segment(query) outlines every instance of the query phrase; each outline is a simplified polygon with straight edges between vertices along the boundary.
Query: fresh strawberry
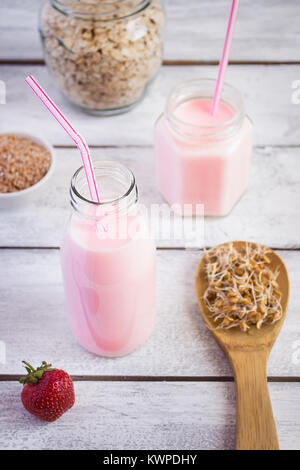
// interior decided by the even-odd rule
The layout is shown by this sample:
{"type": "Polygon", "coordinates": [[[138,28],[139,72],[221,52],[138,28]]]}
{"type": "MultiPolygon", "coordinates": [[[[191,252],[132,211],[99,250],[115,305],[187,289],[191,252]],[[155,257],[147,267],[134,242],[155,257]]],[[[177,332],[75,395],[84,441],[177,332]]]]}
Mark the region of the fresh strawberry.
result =
{"type": "Polygon", "coordinates": [[[20,383],[24,384],[21,395],[21,399],[24,406],[30,413],[41,419],[49,422],[53,422],[74,405],[75,399],[74,389],[72,380],[68,373],[62,370],[52,368],[52,365],[43,361],[41,366],[35,369],[28,363],[23,361],[28,374],[20,379],[20,383]]]}

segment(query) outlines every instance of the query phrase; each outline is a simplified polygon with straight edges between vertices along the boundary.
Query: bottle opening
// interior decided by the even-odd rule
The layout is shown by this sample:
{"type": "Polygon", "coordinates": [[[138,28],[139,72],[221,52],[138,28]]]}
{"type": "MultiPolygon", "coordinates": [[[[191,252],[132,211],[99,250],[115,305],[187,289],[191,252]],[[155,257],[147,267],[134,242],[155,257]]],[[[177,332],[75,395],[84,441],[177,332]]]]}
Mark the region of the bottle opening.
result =
{"type": "Polygon", "coordinates": [[[132,205],[136,203],[138,199],[138,191],[133,173],[126,167],[118,163],[110,161],[94,162],[94,169],[100,195],[100,204],[91,200],[87,181],[83,167],[79,168],[72,177],[70,190],[71,204],[74,209],[88,217],[97,218],[100,216],[119,213],[128,211],[132,205]]]}
{"type": "Polygon", "coordinates": [[[233,87],[227,84],[224,85],[222,97],[216,117],[211,116],[210,111],[210,107],[212,102],[215,86],[215,80],[211,79],[200,79],[186,82],[175,87],[171,92],[167,100],[166,108],[165,112],[168,124],[178,134],[184,137],[197,139],[210,138],[218,139],[228,137],[236,132],[241,126],[244,116],[244,106],[241,94],[233,87]]]}

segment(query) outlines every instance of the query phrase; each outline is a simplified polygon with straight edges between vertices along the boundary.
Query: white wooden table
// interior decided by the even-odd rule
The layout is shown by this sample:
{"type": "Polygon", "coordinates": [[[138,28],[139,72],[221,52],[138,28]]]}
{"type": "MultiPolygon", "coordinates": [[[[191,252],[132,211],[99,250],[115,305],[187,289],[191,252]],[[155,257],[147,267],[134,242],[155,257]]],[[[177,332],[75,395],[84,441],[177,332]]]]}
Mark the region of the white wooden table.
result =
{"type": "MultiPolygon", "coordinates": [[[[71,336],[63,306],[63,292],[59,262],[59,246],[63,226],[68,214],[68,183],[73,172],[80,164],[80,157],[62,131],[25,86],[24,79],[29,72],[34,74],[85,136],[96,158],[113,158],[129,166],[136,175],[143,203],[161,202],[153,182],[153,123],[162,110],[169,87],[181,80],[197,77],[215,77],[231,0],[194,0],[165,0],[168,17],[165,60],[161,73],[144,102],[129,114],[112,118],[98,118],[84,115],[66,102],[56,88],[44,64],[37,31],[37,10],[40,0],[2,0],[0,8],[0,77],[7,85],[7,105],[1,105],[0,131],[24,129],[44,134],[56,148],[57,169],[48,192],[25,210],[0,214],[0,339],[6,343],[6,363],[0,365],[0,449],[233,449],[235,444],[235,394],[231,368],[200,318],[194,291],[194,273],[201,251],[185,249],[181,242],[171,247],[159,242],[158,251],[158,318],[155,332],[146,345],[128,357],[112,360],[98,358],[83,350],[71,336]],[[77,399],[73,409],[54,424],[40,423],[23,409],[19,398],[21,387],[15,380],[22,372],[21,359],[29,360],[36,365],[45,358],[74,375],[77,399]]],[[[291,103],[292,82],[300,78],[300,3],[295,0],[244,0],[241,5],[227,80],[244,92],[247,109],[255,125],[255,145],[249,190],[227,218],[205,220],[206,246],[233,239],[246,239],[267,244],[279,251],[290,270],[291,297],[287,320],[271,355],[268,370],[271,396],[282,449],[300,449],[300,106],[291,103]]]]}

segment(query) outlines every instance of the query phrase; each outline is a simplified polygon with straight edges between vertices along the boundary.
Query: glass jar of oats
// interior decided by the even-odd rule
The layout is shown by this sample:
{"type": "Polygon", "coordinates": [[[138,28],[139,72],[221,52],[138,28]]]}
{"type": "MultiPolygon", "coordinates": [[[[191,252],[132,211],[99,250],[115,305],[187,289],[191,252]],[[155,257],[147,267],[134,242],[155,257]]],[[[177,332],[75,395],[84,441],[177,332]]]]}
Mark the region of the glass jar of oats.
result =
{"type": "Polygon", "coordinates": [[[142,99],[150,82],[155,76],[162,62],[163,44],[161,30],[164,23],[164,12],[159,0],[47,0],[41,11],[40,29],[46,62],[63,94],[74,104],[94,114],[105,115],[116,114],[128,111],[142,99]]]}

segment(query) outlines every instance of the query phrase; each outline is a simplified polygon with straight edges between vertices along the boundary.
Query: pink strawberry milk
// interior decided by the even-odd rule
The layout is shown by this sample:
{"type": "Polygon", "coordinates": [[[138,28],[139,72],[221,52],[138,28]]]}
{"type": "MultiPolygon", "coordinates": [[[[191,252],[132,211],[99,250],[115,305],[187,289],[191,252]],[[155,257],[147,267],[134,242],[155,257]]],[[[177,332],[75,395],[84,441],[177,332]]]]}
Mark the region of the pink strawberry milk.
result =
{"type": "Polygon", "coordinates": [[[134,175],[122,165],[107,161],[94,163],[95,173],[101,197],[101,203],[90,202],[88,194],[87,181],[82,168],[77,171],[72,180],[70,189],[72,212],[65,234],[61,250],[61,257],[67,309],[72,331],[78,342],[89,351],[98,355],[109,357],[123,356],[131,352],[143,344],[151,334],[154,327],[156,308],[155,300],[156,288],[156,277],[155,273],[156,255],[155,246],[148,229],[147,223],[137,205],[138,193],[134,175]]]}
{"type": "Polygon", "coordinates": [[[210,114],[215,86],[215,80],[201,79],[186,82],[176,87],[169,95],[164,113],[157,122],[155,133],[156,172],[158,188],[164,198],[171,206],[175,212],[184,215],[185,205],[190,206],[193,214],[197,214],[197,204],[204,205],[204,215],[209,216],[223,216],[229,213],[246,189],[248,179],[250,159],[252,151],[253,130],[251,122],[245,114],[243,99],[239,92],[232,86],[225,84],[222,93],[222,98],[215,115],[210,114]]]}

